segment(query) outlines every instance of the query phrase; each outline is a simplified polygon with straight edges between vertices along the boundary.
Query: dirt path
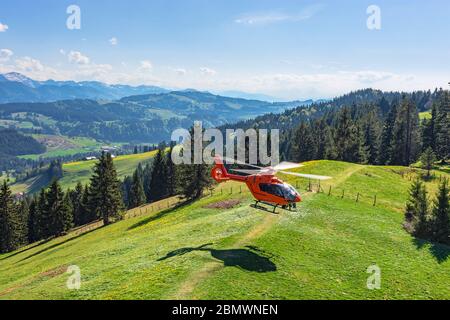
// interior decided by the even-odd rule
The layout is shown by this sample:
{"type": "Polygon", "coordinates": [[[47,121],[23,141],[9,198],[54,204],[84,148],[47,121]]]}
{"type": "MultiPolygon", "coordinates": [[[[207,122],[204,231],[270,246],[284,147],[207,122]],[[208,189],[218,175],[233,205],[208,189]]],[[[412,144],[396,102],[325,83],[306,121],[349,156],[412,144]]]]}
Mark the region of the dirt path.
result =
{"type": "Polygon", "coordinates": [[[344,171],[343,172],[342,174],[332,180],[329,180],[333,183],[332,185],[336,187],[337,187],[343,183],[350,177],[357,172],[365,168],[365,166],[363,165],[355,165],[344,171]]]}

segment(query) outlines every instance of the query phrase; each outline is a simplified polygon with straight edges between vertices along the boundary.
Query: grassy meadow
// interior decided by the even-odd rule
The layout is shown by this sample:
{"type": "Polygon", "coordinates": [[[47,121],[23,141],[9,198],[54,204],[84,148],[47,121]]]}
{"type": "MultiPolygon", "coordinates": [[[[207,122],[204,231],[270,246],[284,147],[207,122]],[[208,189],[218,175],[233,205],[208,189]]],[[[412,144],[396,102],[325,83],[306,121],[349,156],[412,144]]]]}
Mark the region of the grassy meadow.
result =
{"type": "MultiPolygon", "coordinates": [[[[59,181],[64,189],[74,188],[79,181],[83,184],[88,183],[93,171],[93,168],[97,160],[92,160],[88,161],[83,161],[67,163],[63,163],[63,176],[59,181]]],[[[113,160],[119,177],[121,179],[128,175],[132,175],[138,164],[149,161],[153,158],[157,151],[151,151],[144,153],[118,156],[113,160]]],[[[48,183],[48,181],[39,176],[36,176],[21,182],[17,182],[11,186],[14,193],[21,192],[33,193],[38,191],[48,183]]]]}
{"type": "MultiPolygon", "coordinates": [[[[178,200],[172,199],[130,211],[124,221],[84,233],[78,231],[42,244],[35,244],[12,253],[0,255],[0,299],[450,299],[450,247],[428,243],[412,237],[402,229],[403,216],[402,211],[410,182],[408,168],[367,166],[331,161],[312,161],[295,171],[329,175],[334,178],[321,185],[323,192],[316,193],[317,184],[312,185],[313,192],[309,192],[309,180],[284,177],[303,194],[303,201],[295,212],[280,210],[274,214],[251,207],[252,198],[245,188],[234,182],[223,184],[197,202],[166,209],[178,200]],[[66,271],[69,265],[78,265],[81,271],[81,289],[67,290],[66,283],[69,276],[66,271]],[[375,264],[381,269],[381,289],[367,290],[368,267],[375,264]],[[373,197],[376,193],[378,202],[373,207],[373,197]],[[363,194],[356,203],[357,192],[363,194]]],[[[438,178],[427,183],[429,190],[435,190],[438,178]]],[[[87,166],[84,162],[73,167],[87,166]]]]}

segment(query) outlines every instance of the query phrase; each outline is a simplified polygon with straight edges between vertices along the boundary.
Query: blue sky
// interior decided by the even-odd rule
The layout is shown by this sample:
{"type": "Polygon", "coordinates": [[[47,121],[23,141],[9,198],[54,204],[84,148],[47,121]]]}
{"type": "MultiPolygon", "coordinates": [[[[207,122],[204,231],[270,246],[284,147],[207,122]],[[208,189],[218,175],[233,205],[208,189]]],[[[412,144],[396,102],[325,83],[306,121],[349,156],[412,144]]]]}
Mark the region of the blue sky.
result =
{"type": "Polygon", "coordinates": [[[345,1],[197,0],[113,0],[58,1],[54,0],[0,0],[0,72],[17,71],[38,79],[100,80],[111,83],[150,84],[174,88],[192,88],[217,92],[225,90],[237,90],[263,93],[284,99],[327,98],[360,88],[371,87],[387,90],[408,90],[444,87],[450,79],[450,42],[448,38],[450,31],[450,1],[395,0],[383,1],[349,0],[345,1]],[[74,4],[81,8],[81,30],[70,30],[66,27],[67,7],[74,4]],[[369,16],[366,11],[369,5],[377,5],[381,11],[381,30],[368,30],[366,23],[369,16]]]}

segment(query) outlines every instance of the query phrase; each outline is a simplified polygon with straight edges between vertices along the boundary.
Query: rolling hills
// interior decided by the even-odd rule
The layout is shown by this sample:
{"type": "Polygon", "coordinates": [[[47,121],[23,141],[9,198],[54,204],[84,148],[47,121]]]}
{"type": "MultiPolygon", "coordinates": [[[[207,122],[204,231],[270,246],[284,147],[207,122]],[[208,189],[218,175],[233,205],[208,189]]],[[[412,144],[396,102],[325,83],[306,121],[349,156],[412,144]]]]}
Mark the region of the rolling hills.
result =
{"type": "MultiPolygon", "coordinates": [[[[92,174],[92,170],[97,160],[91,160],[89,161],[84,161],[65,163],[63,165],[63,176],[59,181],[63,189],[74,188],[79,181],[83,184],[88,183],[92,174]]],[[[119,178],[122,179],[126,176],[132,174],[139,164],[144,162],[149,161],[153,158],[157,151],[153,151],[144,153],[118,156],[114,160],[114,162],[119,178]]],[[[44,176],[39,175],[13,184],[12,183],[11,188],[14,193],[23,192],[30,194],[40,191],[41,188],[46,187],[49,182],[44,176]]]]}
{"type": "MultiPolygon", "coordinates": [[[[413,170],[402,167],[379,167],[329,161],[313,161],[298,169],[302,172],[332,175],[333,179],[322,185],[323,193],[307,192],[308,180],[288,180],[304,194],[297,213],[281,211],[277,216],[248,206],[252,198],[245,190],[241,193],[237,183],[228,183],[216,188],[212,194],[196,202],[166,210],[167,201],[131,211],[127,219],[116,224],[83,233],[75,232],[39,245],[32,245],[10,254],[0,255],[0,299],[279,299],[449,299],[450,267],[450,247],[441,245],[436,245],[413,238],[402,229],[403,208],[413,170]],[[65,285],[69,275],[65,273],[69,264],[81,267],[81,290],[68,290],[65,285]],[[381,268],[381,288],[377,290],[366,289],[367,268],[374,264],[381,268]],[[373,198],[376,194],[378,203],[373,207],[373,198]],[[226,204],[229,199],[234,200],[234,206],[226,204]],[[354,201],[360,192],[359,202],[354,201]]],[[[431,191],[438,184],[435,180],[426,184],[431,191]]],[[[318,184],[311,187],[317,191],[318,184]]]]}
{"type": "Polygon", "coordinates": [[[180,128],[190,128],[194,121],[203,121],[204,127],[211,127],[251,118],[266,113],[275,112],[281,112],[291,107],[298,106],[300,102],[273,103],[262,101],[225,97],[192,90],[185,90],[156,94],[136,95],[123,98],[119,100],[101,100],[79,99],[40,103],[9,103],[0,105],[0,120],[8,127],[12,126],[26,133],[38,133],[87,137],[102,141],[159,143],[164,140],[169,140],[173,130],[180,128]]]}

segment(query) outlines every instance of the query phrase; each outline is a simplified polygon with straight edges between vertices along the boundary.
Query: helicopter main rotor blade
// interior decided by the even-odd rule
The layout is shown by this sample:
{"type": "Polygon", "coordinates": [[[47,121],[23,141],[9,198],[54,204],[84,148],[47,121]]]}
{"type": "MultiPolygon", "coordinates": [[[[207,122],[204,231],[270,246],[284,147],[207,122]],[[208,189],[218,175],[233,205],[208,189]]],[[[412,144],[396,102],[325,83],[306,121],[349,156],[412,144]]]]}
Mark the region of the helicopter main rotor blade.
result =
{"type": "Polygon", "coordinates": [[[262,173],[264,172],[264,170],[260,170],[246,169],[229,169],[228,171],[238,172],[252,175],[262,173]]]}
{"type": "Polygon", "coordinates": [[[286,174],[300,177],[312,179],[317,180],[328,180],[333,178],[328,176],[323,176],[310,174],[306,174],[296,173],[284,171],[278,171],[284,174],[286,174]]]}
{"type": "Polygon", "coordinates": [[[226,157],[222,159],[228,163],[226,164],[237,164],[244,165],[255,168],[260,169],[264,169],[266,168],[262,167],[256,165],[248,164],[244,162],[230,158],[226,158],[226,157]]]}
{"type": "Polygon", "coordinates": [[[298,163],[288,162],[282,162],[272,168],[277,171],[284,170],[292,169],[297,168],[305,166],[303,165],[298,163]]]}

